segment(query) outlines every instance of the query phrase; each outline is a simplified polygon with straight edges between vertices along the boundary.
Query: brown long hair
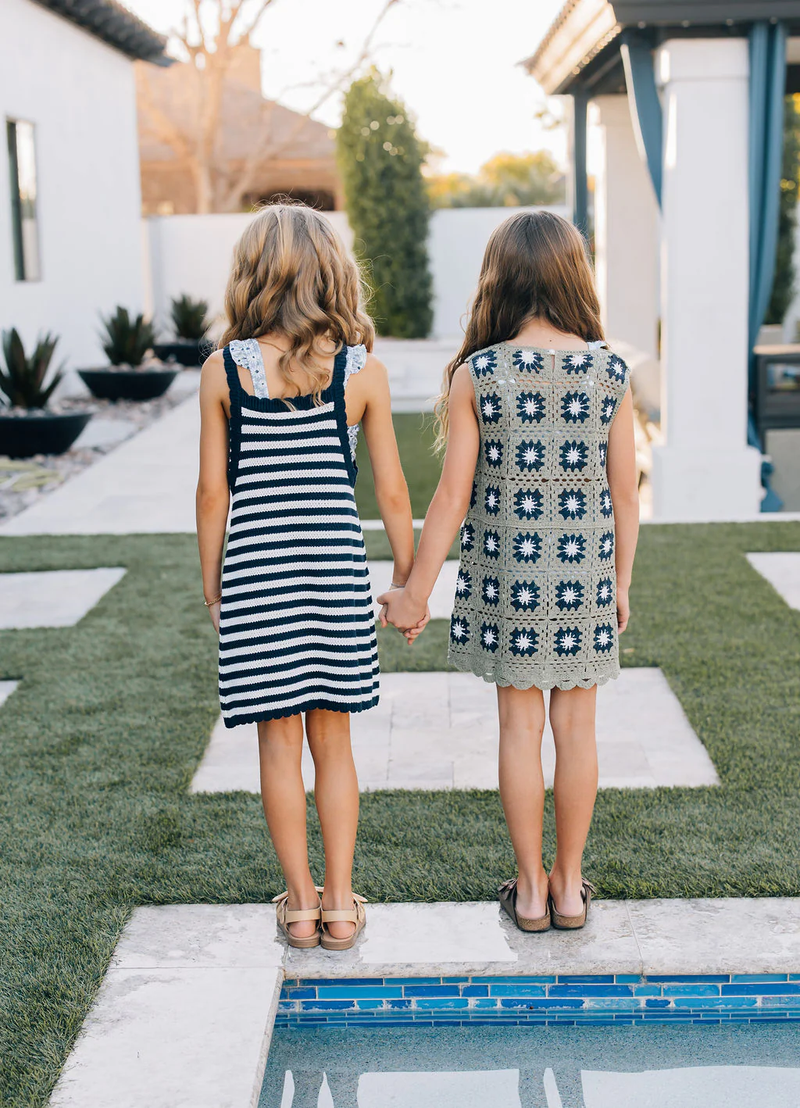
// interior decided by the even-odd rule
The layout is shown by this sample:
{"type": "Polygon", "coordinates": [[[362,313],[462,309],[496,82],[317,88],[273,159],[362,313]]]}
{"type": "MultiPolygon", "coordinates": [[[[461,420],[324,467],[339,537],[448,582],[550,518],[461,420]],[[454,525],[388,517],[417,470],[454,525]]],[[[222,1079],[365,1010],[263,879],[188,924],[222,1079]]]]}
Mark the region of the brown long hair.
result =
{"type": "Polygon", "coordinates": [[[322,340],[329,340],[338,346],[364,343],[371,351],[374,339],[374,326],[363,308],[364,292],[361,272],[329,221],[321,214],[299,202],[266,204],[245,228],[234,249],[233,264],[224,299],[228,325],[220,339],[220,347],[235,339],[256,338],[275,331],[289,338],[290,346],[280,357],[279,368],[288,385],[300,390],[289,367],[293,361],[300,364],[310,379],[314,395],[318,399],[330,373],[314,359],[322,353],[322,340]]]}
{"type": "Polygon", "coordinates": [[[446,444],[449,427],[449,395],[454,371],[475,352],[514,337],[526,322],[536,318],[545,320],[562,333],[580,335],[586,342],[604,339],[597,295],[586,242],[574,224],[553,213],[541,211],[519,213],[508,218],[493,231],[486,248],[461,350],[445,369],[441,393],[435,405],[438,450],[446,444]]]}

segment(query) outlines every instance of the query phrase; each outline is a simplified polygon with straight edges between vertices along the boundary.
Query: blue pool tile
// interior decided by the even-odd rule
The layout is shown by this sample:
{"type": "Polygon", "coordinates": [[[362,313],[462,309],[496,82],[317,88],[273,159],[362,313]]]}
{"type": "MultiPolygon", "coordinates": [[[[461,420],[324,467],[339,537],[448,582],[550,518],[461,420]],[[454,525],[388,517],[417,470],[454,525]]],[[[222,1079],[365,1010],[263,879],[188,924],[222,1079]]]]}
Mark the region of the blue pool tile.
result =
{"type": "Polygon", "coordinates": [[[384,1010],[386,1002],[380,998],[366,998],[358,997],[356,1000],[356,1006],[359,1011],[368,1010],[384,1010]]]}
{"type": "Polygon", "coordinates": [[[297,1002],[301,1005],[301,1011],[328,1011],[350,1009],[354,1009],[356,1003],[352,1000],[318,1000],[297,1002]]]}
{"type": "Polygon", "coordinates": [[[662,997],[662,986],[651,984],[639,984],[633,986],[633,995],[639,997],[662,997]]]}
{"type": "Polygon", "coordinates": [[[565,975],[559,974],[557,978],[558,985],[567,984],[588,984],[603,985],[614,984],[614,975],[565,975]]]}
{"type": "Polygon", "coordinates": [[[664,1009],[670,1007],[670,1000],[663,998],[645,998],[645,1009],[664,1009]]]}
{"type": "Polygon", "coordinates": [[[487,997],[489,994],[489,987],[486,985],[477,985],[471,984],[461,988],[461,995],[468,997],[487,997]]]}
{"type": "Polygon", "coordinates": [[[789,981],[800,981],[800,974],[795,973],[791,973],[787,975],[789,981]]]}
{"type": "Polygon", "coordinates": [[[721,1025],[722,1021],[720,1018],[709,1018],[695,1017],[691,1019],[693,1024],[702,1024],[721,1025]]]}
{"type": "Polygon", "coordinates": [[[468,985],[471,981],[470,977],[460,976],[454,977],[441,977],[441,984],[461,984],[468,985]]]}
{"type": "Polygon", "coordinates": [[[711,997],[718,997],[720,994],[720,985],[698,982],[688,983],[689,984],[665,983],[662,987],[662,995],[666,997],[677,997],[681,996],[690,997],[694,996],[711,997]]]}
{"type": "Polygon", "coordinates": [[[281,992],[281,999],[290,999],[295,1000],[312,998],[317,995],[317,990],[312,987],[292,986],[288,988],[285,985],[281,992]]]}
{"type": "Polygon", "coordinates": [[[380,997],[385,999],[402,997],[403,991],[402,986],[386,986],[378,985],[359,987],[352,985],[338,987],[330,986],[322,986],[317,990],[318,998],[323,999],[355,999],[380,997]]]}
{"type": "Polygon", "coordinates": [[[479,997],[470,1000],[470,1010],[499,1010],[499,1000],[495,997],[479,997]]]}
{"type": "Polygon", "coordinates": [[[278,1006],[278,1012],[296,1012],[298,1009],[296,1003],[292,1001],[280,1000],[278,1006]]]}
{"type": "Polygon", "coordinates": [[[580,984],[559,984],[550,986],[548,995],[552,996],[621,997],[626,996],[630,998],[633,994],[631,985],[604,984],[600,985],[580,984]]]}
{"type": "Polygon", "coordinates": [[[471,979],[474,984],[502,985],[509,984],[551,984],[556,982],[556,976],[542,976],[521,975],[517,976],[473,976],[471,979]]]}
{"type": "Polygon", "coordinates": [[[528,1007],[532,1009],[577,1009],[583,1007],[583,1000],[578,998],[551,998],[500,998],[500,1007],[505,1008],[521,1008],[528,1007]]]}
{"type": "Polygon", "coordinates": [[[589,1010],[595,1012],[605,1010],[639,1010],[643,1005],[642,999],[630,996],[617,997],[617,996],[610,997],[599,995],[593,995],[585,998],[585,1007],[589,1010]]]}
{"type": "Polygon", "coordinates": [[[731,974],[731,983],[771,982],[783,982],[790,979],[788,974],[731,974]]]}
{"type": "Polygon", "coordinates": [[[761,996],[761,1007],[773,1007],[791,1009],[800,1009],[800,998],[795,994],[785,994],[766,994],[761,996]]]}
{"type": "Polygon", "coordinates": [[[436,986],[404,985],[404,996],[409,997],[458,997],[460,994],[458,986],[452,985],[434,985],[436,986]]]}
{"type": "Polygon", "coordinates": [[[547,995],[546,986],[533,984],[515,984],[513,985],[503,984],[489,986],[489,992],[492,997],[544,997],[547,995]]]}
{"type": "Polygon", "coordinates": [[[396,978],[386,978],[385,982],[390,985],[415,986],[432,986],[439,985],[443,982],[441,977],[416,977],[396,978]]]}
{"type": "Polygon", "coordinates": [[[691,1008],[701,1009],[706,1008],[728,1009],[733,1008],[755,1007],[757,1003],[757,996],[728,998],[724,997],[692,997],[674,997],[674,1005],[676,1009],[691,1008]]]}
{"type": "Polygon", "coordinates": [[[423,1009],[444,1009],[467,1008],[469,1004],[469,1000],[465,998],[455,997],[438,996],[436,997],[423,997],[416,999],[415,1005],[418,1010],[423,1009]]]}
{"type": "Polygon", "coordinates": [[[413,1003],[411,999],[389,999],[387,1002],[387,1007],[391,1010],[410,1009],[413,1003]]]}
{"type": "Polygon", "coordinates": [[[723,985],[721,989],[722,995],[737,995],[741,996],[752,995],[774,995],[779,994],[788,995],[793,994],[800,997],[800,983],[784,982],[775,984],[767,983],[742,983],[723,985]]]}
{"type": "Polygon", "coordinates": [[[700,974],[695,975],[689,974],[655,975],[647,974],[647,981],[652,982],[664,983],[668,982],[683,983],[703,982],[724,984],[730,981],[730,974],[710,974],[706,975],[700,974]]]}
{"type": "Polygon", "coordinates": [[[637,974],[617,974],[615,977],[616,983],[623,984],[641,985],[643,981],[642,975],[637,974]]]}
{"type": "MultiPolygon", "coordinates": [[[[338,978],[303,978],[298,980],[297,983],[303,986],[334,986],[355,985],[359,986],[376,985],[382,985],[385,979],[377,977],[375,978],[351,978],[342,977],[338,978]]],[[[397,982],[386,978],[387,983],[392,984],[397,982]]]]}

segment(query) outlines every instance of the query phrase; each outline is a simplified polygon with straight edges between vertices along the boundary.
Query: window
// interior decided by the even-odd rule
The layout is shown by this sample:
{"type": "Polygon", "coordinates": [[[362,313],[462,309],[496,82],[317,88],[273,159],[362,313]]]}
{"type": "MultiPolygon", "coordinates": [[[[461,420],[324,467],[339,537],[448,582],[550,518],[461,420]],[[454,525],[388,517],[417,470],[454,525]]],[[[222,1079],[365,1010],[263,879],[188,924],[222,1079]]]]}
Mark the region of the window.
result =
{"type": "Polygon", "coordinates": [[[7,136],[9,159],[15,276],[18,281],[34,281],[40,279],[39,242],[37,211],[37,190],[34,125],[24,121],[7,120],[7,136]]]}

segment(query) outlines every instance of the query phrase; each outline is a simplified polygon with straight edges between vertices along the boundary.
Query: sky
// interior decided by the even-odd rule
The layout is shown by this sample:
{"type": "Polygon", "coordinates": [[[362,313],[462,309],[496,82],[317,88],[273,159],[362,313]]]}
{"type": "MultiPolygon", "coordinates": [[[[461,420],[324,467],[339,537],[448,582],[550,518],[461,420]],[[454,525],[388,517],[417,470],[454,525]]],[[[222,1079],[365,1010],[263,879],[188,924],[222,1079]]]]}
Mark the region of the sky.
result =
{"type": "MultiPolygon", "coordinates": [[[[392,71],[392,91],[403,99],[417,122],[419,134],[444,155],[436,170],[473,173],[497,151],[523,152],[547,148],[562,165],[567,151],[563,128],[548,131],[534,116],[548,103],[540,88],[517,63],[533,53],[562,4],[562,0],[404,0],[391,10],[376,36],[372,58],[383,71],[392,71]]],[[[263,93],[295,109],[307,110],[318,96],[326,75],[345,70],[357,54],[384,0],[273,0],[252,41],[262,49],[263,93]]],[[[179,22],[188,0],[125,0],[128,7],[157,30],[165,34],[179,22]]],[[[315,114],[332,127],[339,123],[342,102],[337,96],[315,114]]]]}

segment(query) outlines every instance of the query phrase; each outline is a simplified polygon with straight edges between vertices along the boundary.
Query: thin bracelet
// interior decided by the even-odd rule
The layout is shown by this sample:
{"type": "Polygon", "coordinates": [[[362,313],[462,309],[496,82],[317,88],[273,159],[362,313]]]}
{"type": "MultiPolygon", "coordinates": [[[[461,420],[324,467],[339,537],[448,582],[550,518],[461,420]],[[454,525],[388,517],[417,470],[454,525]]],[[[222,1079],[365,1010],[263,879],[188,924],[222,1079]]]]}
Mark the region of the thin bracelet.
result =
{"type": "Polygon", "coordinates": [[[402,589],[406,587],[405,583],[401,585],[396,583],[392,581],[390,584],[390,590],[393,589],[402,589]]]}
{"type": "Polygon", "coordinates": [[[204,598],[204,603],[206,607],[214,606],[213,605],[220,602],[222,598],[221,592],[217,597],[210,601],[204,598]]]}

